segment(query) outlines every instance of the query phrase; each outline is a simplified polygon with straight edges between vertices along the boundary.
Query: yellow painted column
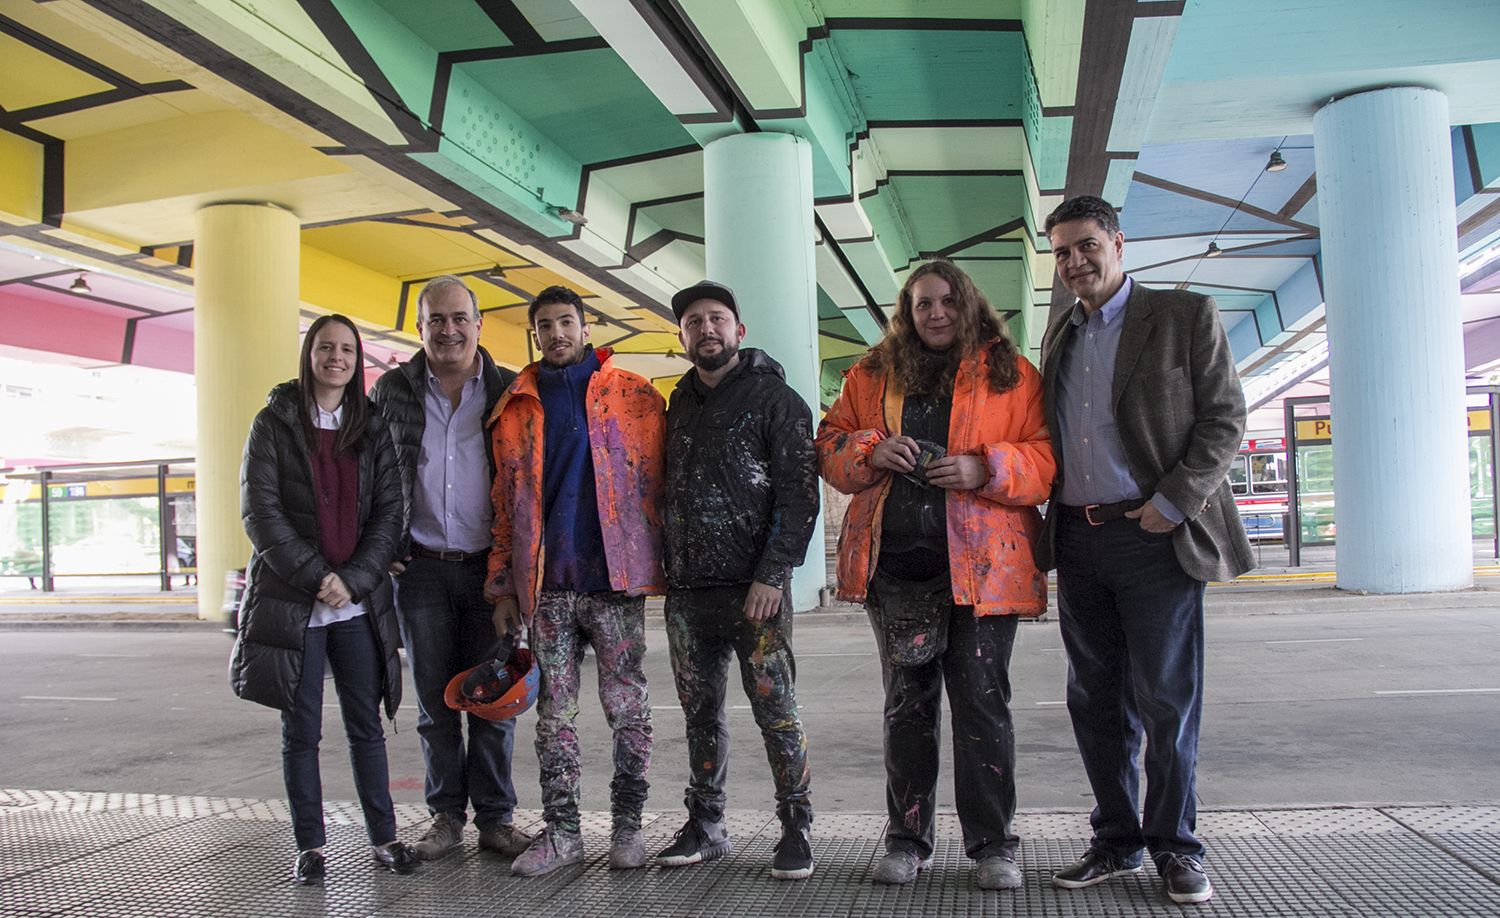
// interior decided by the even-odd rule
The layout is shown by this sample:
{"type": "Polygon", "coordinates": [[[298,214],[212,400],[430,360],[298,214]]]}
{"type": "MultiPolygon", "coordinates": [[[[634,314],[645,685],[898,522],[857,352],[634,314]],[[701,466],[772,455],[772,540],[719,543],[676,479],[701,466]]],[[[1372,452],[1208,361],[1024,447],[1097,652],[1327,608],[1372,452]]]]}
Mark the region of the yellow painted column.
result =
{"type": "Polygon", "coordinates": [[[297,376],[298,344],[300,223],[293,213],[272,204],[214,204],[199,210],[194,248],[195,288],[194,346],[197,405],[197,558],[200,581],[198,602],[200,619],[221,619],[222,587],[226,571],[246,566],[251,549],[242,526],[239,503],[239,471],[245,440],[251,423],[273,385],[297,376]]]}

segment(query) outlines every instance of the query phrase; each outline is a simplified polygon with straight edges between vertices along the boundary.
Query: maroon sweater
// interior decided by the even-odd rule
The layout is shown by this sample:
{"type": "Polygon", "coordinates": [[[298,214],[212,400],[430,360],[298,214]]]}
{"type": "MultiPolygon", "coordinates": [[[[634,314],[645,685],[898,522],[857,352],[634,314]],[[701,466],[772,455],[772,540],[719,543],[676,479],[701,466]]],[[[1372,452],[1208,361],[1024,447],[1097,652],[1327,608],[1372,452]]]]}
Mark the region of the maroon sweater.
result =
{"type": "Polygon", "coordinates": [[[317,447],[312,457],[313,476],[316,496],[316,513],[320,548],[326,561],[335,568],[346,562],[353,555],[358,543],[358,456],[351,453],[336,453],[335,444],[339,431],[319,429],[317,447]]]}

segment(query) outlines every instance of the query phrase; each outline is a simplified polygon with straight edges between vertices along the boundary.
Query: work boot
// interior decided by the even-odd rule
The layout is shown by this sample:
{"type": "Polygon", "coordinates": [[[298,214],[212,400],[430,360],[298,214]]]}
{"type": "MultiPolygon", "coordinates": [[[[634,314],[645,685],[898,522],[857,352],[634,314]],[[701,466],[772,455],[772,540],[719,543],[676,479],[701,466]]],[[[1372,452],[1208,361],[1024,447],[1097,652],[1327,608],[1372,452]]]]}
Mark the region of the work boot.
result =
{"type": "Polygon", "coordinates": [[[647,856],[644,839],[639,828],[621,826],[614,829],[611,838],[611,844],[608,863],[611,869],[634,869],[644,866],[647,856]]]}
{"type": "Polygon", "coordinates": [[[919,873],[931,870],[933,865],[933,857],[921,857],[914,852],[903,850],[895,850],[887,853],[876,866],[872,879],[874,883],[885,885],[905,885],[914,881],[919,873]]]}
{"type": "Polygon", "coordinates": [[[668,868],[686,866],[722,857],[731,851],[731,841],[722,818],[715,821],[709,821],[690,815],[686,823],[676,834],[673,842],[657,854],[656,859],[659,866],[668,868]]]}
{"type": "Polygon", "coordinates": [[[580,863],[584,860],[584,847],[580,833],[567,831],[554,825],[548,825],[546,829],[538,835],[528,848],[514,860],[510,871],[516,876],[541,876],[568,865],[580,863]]]}
{"type": "Polygon", "coordinates": [[[1011,855],[994,855],[980,860],[976,866],[976,882],[981,889],[998,890],[1019,888],[1023,881],[1022,873],[1011,855]]]}
{"type": "Polygon", "coordinates": [[[464,822],[463,817],[448,813],[437,813],[428,829],[410,849],[421,860],[435,860],[443,857],[459,848],[462,843],[464,822]]]}
{"type": "Polygon", "coordinates": [[[479,832],[479,849],[492,851],[506,857],[516,857],[527,850],[534,838],[510,823],[497,825],[479,832]]]}

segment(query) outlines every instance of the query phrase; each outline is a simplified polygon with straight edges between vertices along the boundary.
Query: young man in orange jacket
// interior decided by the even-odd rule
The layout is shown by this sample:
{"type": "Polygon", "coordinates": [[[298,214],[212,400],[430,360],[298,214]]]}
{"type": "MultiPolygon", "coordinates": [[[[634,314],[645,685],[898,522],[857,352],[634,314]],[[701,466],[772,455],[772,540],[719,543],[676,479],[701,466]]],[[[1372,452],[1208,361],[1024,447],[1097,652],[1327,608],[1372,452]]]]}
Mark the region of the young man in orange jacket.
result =
{"type": "Polygon", "coordinates": [[[583,646],[592,644],[598,663],[601,701],[614,734],[615,775],[611,785],[613,828],[609,865],[618,869],[641,867],[647,857],[639,828],[651,748],[650,708],[644,671],[644,596],[665,592],[662,564],[664,400],[647,379],[614,366],[610,349],[592,347],[582,299],[564,286],[545,288],[531,305],[528,318],[543,358],[525,368],[494,409],[492,442],[498,472],[492,493],[496,522],[485,595],[495,603],[495,627],[504,634],[527,624],[541,673],[536,740],[546,829],[511,865],[516,875],[537,876],[583,860],[584,851],[579,829],[579,747],[575,727],[583,646]]]}

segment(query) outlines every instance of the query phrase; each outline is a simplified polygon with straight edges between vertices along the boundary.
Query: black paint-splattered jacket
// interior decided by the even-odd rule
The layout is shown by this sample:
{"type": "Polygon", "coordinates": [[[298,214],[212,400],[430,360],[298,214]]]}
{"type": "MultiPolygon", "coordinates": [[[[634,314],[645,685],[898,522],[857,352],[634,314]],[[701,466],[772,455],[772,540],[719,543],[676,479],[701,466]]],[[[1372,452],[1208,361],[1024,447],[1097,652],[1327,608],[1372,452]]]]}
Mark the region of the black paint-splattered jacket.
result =
{"type": "Polygon", "coordinates": [[[786,586],[793,568],[803,562],[819,508],[817,465],[812,440],[812,417],[807,405],[786,382],[781,366],[759,349],[741,349],[739,366],[710,391],[695,380],[696,368],[684,376],[673,391],[667,413],[666,490],[666,548],[668,585],[672,590],[759,582],[776,587],[786,586]]]}

